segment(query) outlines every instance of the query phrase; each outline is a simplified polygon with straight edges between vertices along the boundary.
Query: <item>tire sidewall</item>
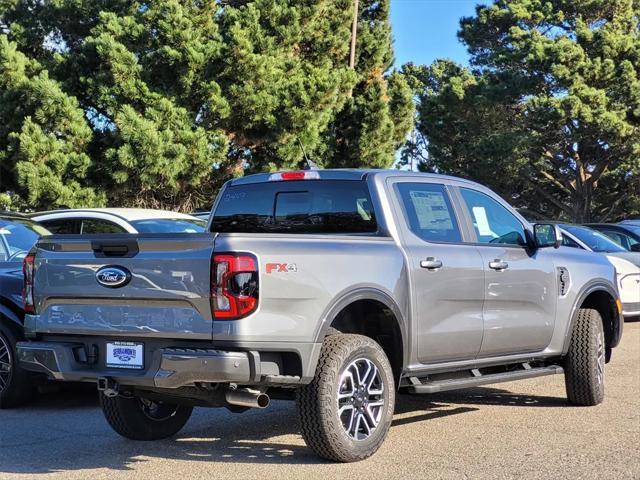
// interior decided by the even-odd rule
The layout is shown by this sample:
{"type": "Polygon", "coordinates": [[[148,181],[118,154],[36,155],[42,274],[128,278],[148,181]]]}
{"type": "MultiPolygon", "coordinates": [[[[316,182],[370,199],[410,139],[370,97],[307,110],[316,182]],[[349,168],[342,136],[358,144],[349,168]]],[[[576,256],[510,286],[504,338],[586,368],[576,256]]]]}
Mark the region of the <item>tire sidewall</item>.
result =
{"type": "Polygon", "coordinates": [[[601,381],[598,381],[597,374],[598,364],[599,360],[598,355],[598,344],[599,338],[602,342],[603,356],[606,356],[605,351],[605,339],[601,316],[597,315],[594,319],[592,316],[593,327],[592,330],[593,334],[590,343],[593,366],[592,370],[593,380],[596,390],[596,395],[599,404],[604,398],[604,393],[606,380],[605,365],[606,361],[603,360],[601,381]]]}
{"type": "Polygon", "coordinates": [[[576,313],[569,350],[565,362],[565,382],[568,399],[573,405],[591,406],[598,405],[604,400],[606,377],[605,368],[602,364],[602,372],[601,381],[598,380],[598,342],[602,341],[603,357],[606,361],[606,340],[601,314],[595,309],[581,308],[576,313]]]}
{"type": "Polygon", "coordinates": [[[141,400],[136,397],[127,397],[119,396],[110,398],[99,392],[100,404],[106,420],[117,433],[128,439],[146,441],[157,440],[173,436],[181,430],[188,420],[192,412],[192,407],[181,405],[172,405],[175,410],[172,415],[162,419],[153,419],[143,411],[141,400]]]}
{"type": "Polygon", "coordinates": [[[4,325],[0,325],[0,339],[7,345],[9,352],[9,362],[11,366],[11,370],[6,385],[0,391],[0,406],[3,406],[3,401],[11,395],[14,387],[16,375],[15,347],[15,343],[11,337],[7,334],[7,330],[4,325]]]}
{"type": "Polygon", "coordinates": [[[328,420],[334,432],[338,432],[337,439],[339,450],[346,450],[354,453],[356,457],[366,457],[379,448],[387,434],[393,418],[395,403],[395,393],[393,376],[390,365],[383,350],[374,341],[370,341],[361,345],[342,358],[337,377],[337,382],[329,387],[332,388],[332,403],[328,411],[330,416],[328,420]],[[384,385],[384,408],[382,412],[380,422],[373,433],[367,439],[359,440],[352,439],[345,430],[338,415],[338,404],[337,397],[340,386],[340,379],[346,368],[355,360],[365,358],[376,364],[384,385]]]}
{"type": "Polygon", "coordinates": [[[4,408],[16,406],[26,401],[31,397],[32,391],[32,386],[29,374],[19,366],[16,353],[16,343],[21,337],[11,325],[7,325],[0,317],[0,334],[10,350],[11,372],[6,386],[0,393],[0,408],[4,408]]]}

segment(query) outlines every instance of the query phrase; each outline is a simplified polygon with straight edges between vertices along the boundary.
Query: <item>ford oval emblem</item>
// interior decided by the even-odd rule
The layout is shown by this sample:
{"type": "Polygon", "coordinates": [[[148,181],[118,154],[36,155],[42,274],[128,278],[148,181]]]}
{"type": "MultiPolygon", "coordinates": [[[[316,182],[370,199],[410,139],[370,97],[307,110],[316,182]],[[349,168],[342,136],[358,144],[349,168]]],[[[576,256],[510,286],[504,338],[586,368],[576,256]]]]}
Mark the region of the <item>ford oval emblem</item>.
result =
{"type": "Polygon", "coordinates": [[[102,285],[109,288],[117,288],[125,286],[131,279],[131,273],[126,268],[118,266],[106,266],[99,269],[95,274],[97,282],[102,285]]]}

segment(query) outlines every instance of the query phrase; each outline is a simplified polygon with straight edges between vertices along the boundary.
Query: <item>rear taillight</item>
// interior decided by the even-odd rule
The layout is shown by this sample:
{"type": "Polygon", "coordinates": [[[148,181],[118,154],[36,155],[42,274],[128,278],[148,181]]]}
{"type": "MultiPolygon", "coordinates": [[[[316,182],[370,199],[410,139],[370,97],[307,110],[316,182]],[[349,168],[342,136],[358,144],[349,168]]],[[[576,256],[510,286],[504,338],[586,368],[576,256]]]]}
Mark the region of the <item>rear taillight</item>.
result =
{"type": "Polygon", "coordinates": [[[25,313],[35,313],[34,292],[33,284],[34,276],[34,265],[35,255],[31,253],[23,259],[23,290],[22,294],[23,300],[23,305],[25,313]]]}
{"type": "Polygon", "coordinates": [[[244,253],[225,253],[214,255],[212,264],[211,291],[212,310],[215,318],[231,320],[239,319],[247,316],[257,308],[259,295],[257,259],[252,255],[244,253]]]}

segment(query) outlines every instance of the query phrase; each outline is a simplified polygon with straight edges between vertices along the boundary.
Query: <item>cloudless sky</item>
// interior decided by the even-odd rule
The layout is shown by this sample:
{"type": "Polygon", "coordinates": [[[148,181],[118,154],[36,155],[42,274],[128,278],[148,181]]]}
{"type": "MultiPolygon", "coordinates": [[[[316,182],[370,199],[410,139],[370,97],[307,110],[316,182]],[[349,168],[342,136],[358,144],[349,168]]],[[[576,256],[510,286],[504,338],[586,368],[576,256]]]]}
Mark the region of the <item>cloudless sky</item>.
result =
{"type": "Polygon", "coordinates": [[[429,64],[437,58],[448,58],[464,64],[468,63],[468,56],[465,46],[460,43],[457,37],[460,17],[474,15],[476,3],[487,3],[480,0],[391,0],[391,19],[395,44],[396,66],[399,67],[403,64],[411,61],[418,64],[429,64]]]}

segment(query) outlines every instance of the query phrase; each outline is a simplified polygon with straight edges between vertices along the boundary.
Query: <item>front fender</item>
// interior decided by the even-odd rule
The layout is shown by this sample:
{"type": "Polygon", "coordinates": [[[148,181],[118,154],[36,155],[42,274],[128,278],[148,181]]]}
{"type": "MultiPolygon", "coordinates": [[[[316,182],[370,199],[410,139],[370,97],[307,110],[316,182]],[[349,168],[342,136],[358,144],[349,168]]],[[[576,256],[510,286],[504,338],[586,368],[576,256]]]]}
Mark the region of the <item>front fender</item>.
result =
{"type": "MultiPolygon", "coordinates": [[[[565,331],[563,351],[564,356],[568,351],[574,324],[577,317],[577,311],[587,298],[591,294],[598,291],[604,291],[612,298],[613,302],[619,302],[619,295],[614,285],[602,279],[595,279],[583,286],[575,301],[571,311],[570,321],[565,331]]],[[[613,348],[619,344],[622,334],[624,321],[621,313],[618,308],[614,308],[611,333],[608,347],[613,348]]]]}

